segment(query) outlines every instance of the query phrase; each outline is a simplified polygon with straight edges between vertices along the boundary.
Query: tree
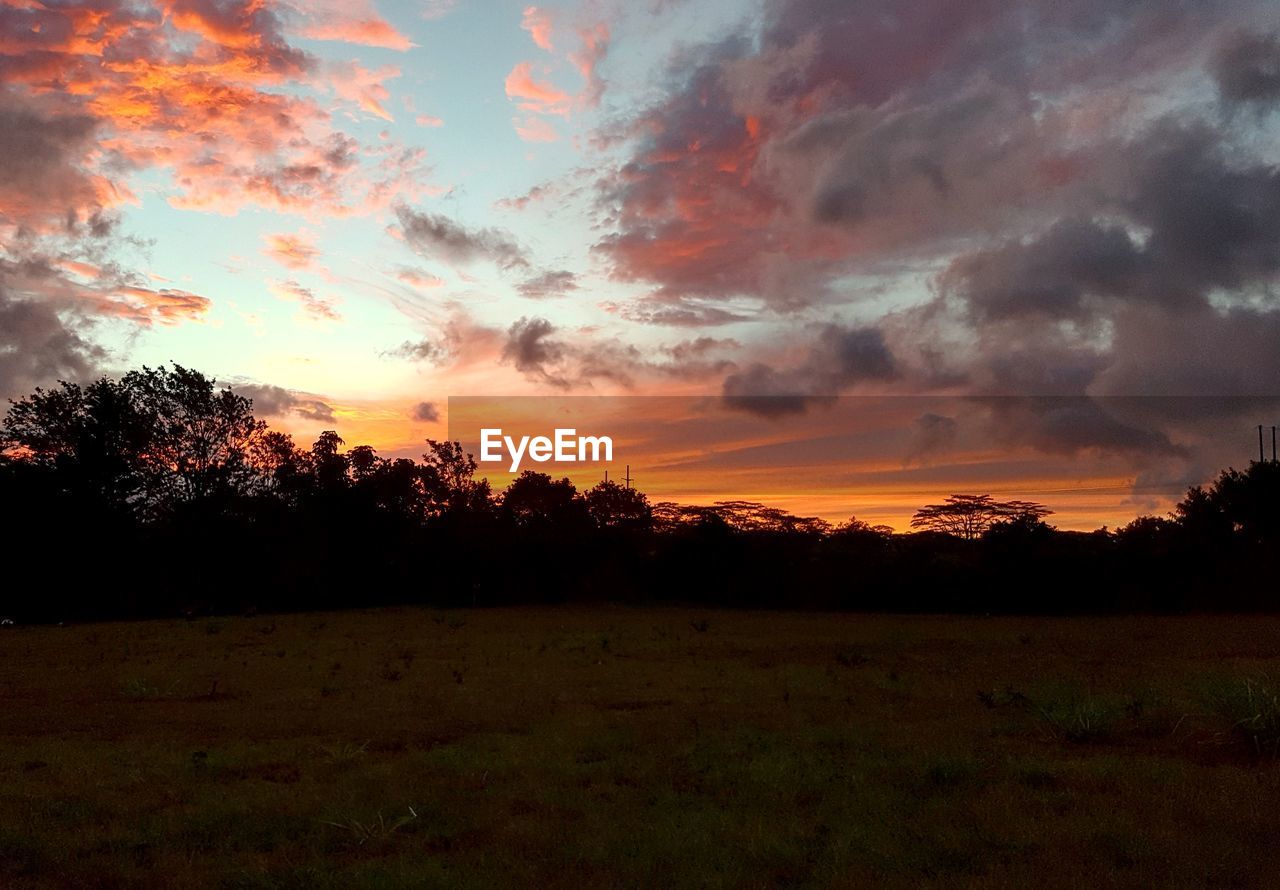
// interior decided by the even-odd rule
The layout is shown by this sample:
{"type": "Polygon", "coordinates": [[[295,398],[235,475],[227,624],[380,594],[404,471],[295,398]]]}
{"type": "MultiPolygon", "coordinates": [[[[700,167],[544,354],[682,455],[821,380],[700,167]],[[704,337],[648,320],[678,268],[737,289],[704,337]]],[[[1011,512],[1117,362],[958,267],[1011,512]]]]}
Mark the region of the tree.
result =
{"type": "Polygon", "coordinates": [[[267,428],[251,414],[251,401],[227,389],[215,390],[215,380],[176,364],[170,369],[163,366],[129,372],[118,380],[102,378],[84,387],[64,382],[51,392],[38,389],[32,395],[14,402],[6,415],[0,446],[18,452],[34,464],[55,470],[62,489],[113,508],[152,518],[191,503],[232,498],[249,492],[258,476],[251,456],[267,428]]]}
{"type": "Polygon", "coordinates": [[[646,497],[636,489],[624,487],[613,481],[603,481],[586,492],[585,499],[588,511],[597,525],[603,528],[626,528],[647,529],[653,526],[653,512],[646,497]]]}
{"type": "Polygon", "coordinates": [[[990,495],[973,495],[957,494],[949,496],[942,504],[927,505],[915,513],[911,522],[911,527],[944,533],[966,540],[974,540],[981,536],[997,523],[1016,522],[1024,523],[1042,520],[1046,516],[1051,515],[1053,511],[1038,503],[1017,500],[1004,502],[994,500],[990,495]]]}
{"type": "Polygon", "coordinates": [[[567,533],[580,529],[588,518],[585,502],[579,497],[573,484],[567,477],[555,481],[550,475],[525,469],[503,492],[501,505],[503,514],[513,521],[517,527],[555,527],[567,533]]]}
{"type": "Polygon", "coordinates": [[[491,490],[487,480],[474,480],[477,464],[473,456],[463,451],[460,442],[427,439],[428,450],[423,456],[421,479],[426,500],[433,514],[487,513],[491,506],[491,490]]]}

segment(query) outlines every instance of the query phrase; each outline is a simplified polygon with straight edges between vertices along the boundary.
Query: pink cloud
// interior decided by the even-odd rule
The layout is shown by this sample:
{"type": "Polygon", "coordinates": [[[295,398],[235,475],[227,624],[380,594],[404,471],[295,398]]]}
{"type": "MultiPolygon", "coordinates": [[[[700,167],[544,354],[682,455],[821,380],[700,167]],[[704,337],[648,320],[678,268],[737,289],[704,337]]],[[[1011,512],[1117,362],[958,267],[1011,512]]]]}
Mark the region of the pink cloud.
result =
{"type": "Polygon", "coordinates": [[[385,66],[375,69],[368,69],[354,62],[334,62],[329,67],[330,85],[338,96],[357,105],[366,112],[388,121],[394,121],[385,104],[391,98],[384,81],[401,76],[401,69],[395,66],[385,66]]]}
{"type": "Polygon", "coordinates": [[[521,62],[516,65],[508,75],[505,82],[505,90],[508,97],[517,101],[521,110],[538,113],[568,115],[572,98],[565,92],[546,82],[538,82],[532,74],[530,62],[521,62]]]}
{"type": "Polygon", "coordinates": [[[269,290],[278,298],[285,301],[298,303],[305,315],[316,320],[337,321],[342,319],[330,301],[318,296],[310,289],[291,279],[275,282],[268,285],[269,290]]]}
{"type": "Polygon", "coordinates": [[[292,269],[303,269],[311,266],[319,252],[309,237],[302,234],[270,234],[265,236],[266,246],[263,252],[281,264],[292,269]]]}
{"type": "Polygon", "coordinates": [[[584,86],[578,99],[587,106],[594,106],[598,104],[604,89],[604,81],[598,76],[597,68],[608,52],[610,37],[610,32],[607,24],[602,22],[578,29],[578,36],[582,47],[577,53],[571,53],[569,57],[583,78],[584,86]]]}
{"type": "Polygon", "coordinates": [[[444,121],[439,117],[426,114],[420,114],[414,119],[418,126],[437,128],[444,126],[444,121]]]}
{"type": "Polygon", "coordinates": [[[540,48],[549,52],[553,50],[552,38],[553,24],[550,12],[532,5],[524,9],[522,18],[521,27],[529,32],[534,43],[540,48]]]}
{"type": "Polygon", "coordinates": [[[336,41],[401,51],[406,51],[416,45],[380,15],[368,0],[311,0],[296,6],[298,13],[304,17],[305,23],[299,32],[303,36],[315,40],[336,41]]]}
{"type": "Polygon", "coordinates": [[[524,142],[555,142],[559,137],[554,128],[543,118],[533,117],[527,117],[523,120],[516,118],[513,122],[517,134],[524,142]]]}

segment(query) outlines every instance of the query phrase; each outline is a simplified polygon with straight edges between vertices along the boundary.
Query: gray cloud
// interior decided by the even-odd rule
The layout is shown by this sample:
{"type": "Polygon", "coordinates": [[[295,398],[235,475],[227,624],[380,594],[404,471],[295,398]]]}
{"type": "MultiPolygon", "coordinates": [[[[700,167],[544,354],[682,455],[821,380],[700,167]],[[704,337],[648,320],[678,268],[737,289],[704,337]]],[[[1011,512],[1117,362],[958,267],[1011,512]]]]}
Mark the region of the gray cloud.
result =
{"type": "Polygon", "coordinates": [[[880,330],[867,327],[843,328],[836,325],[829,325],[821,329],[806,358],[799,364],[781,370],[759,362],[724,378],[722,394],[726,404],[734,408],[766,416],[777,417],[804,412],[809,406],[832,398],[855,384],[870,381],[881,383],[895,379],[900,372],[880,330]]]}
{"type": "Polygon", "coordinates": [[[571,382],[557,367],[565,358],[568,351],[564,344],[553,338],[555,326],[547,319],[523,317],[510,326],[502,352],[503,360],[509,362],[522,373],[556,387],[567,387],[571,382]]]}
{"type": "Polygon", "coordinates": [[[1224,40],[1215,53],[1211,65],[1220,97],[1226,102],[1232,104],[1252,103],[1264,108],[1280,99],[1280,34],[1273,32],[1268,34],[1238,31],[1224,40]]]}
{"type": "Polygon", "coordinates": [[[565,270],[546,271],[515,286],[517,290],[522,296],[535,299],[563,296],[567,293],[578,289],[577,277],[573,272],[565,270]]]}
{"type": "Polygon", "coordinates": [[[447,261],[452,264],[466,264],[479,260],[487,260],[506,270],[528,267],[529,263],[522,250],[509,233],[493,227],[468,228],[440,214],[419,213],[404,205],[398,205],[395,210],[405,242],[413,250],[424,258],[447,261]]]}
{"type": "Polygon", "coordinates": [[[423,401],[416,404],[413,408],[410,415],[414,421],[432,423],[439,421],[440,417],[438,406],[435,403],[423,401]]]}
{"type": "Polygon", "coordinates": [[[237,393],[252,400],[255,415],[262,417],[293,415],[304,419],[321,422],[331,422],[336,419],[333,408],[325,402],[296,393],[275,385],[265,384],[241,384],[233,387],[237,393]]]}
{"type": "Polygon", "coordinates": [[[106,358],[106,351],[89,340],[48,303],[11,297],[0,284],[0,399],[27,396],[36,386],[46,386],[59,380],[80,381],[94,376],[100,362],[106,358]]]}

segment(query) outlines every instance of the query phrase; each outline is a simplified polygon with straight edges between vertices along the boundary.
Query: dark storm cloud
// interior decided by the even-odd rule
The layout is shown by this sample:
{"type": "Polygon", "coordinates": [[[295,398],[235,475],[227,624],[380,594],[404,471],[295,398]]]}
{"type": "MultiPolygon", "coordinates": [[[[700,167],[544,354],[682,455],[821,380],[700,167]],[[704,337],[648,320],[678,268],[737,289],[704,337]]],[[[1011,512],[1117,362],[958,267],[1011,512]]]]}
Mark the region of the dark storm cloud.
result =
{"type": "Polygon", "coordinates": [[[766,416],[780,416],[801,413],[811,405],[833,397],[857,383],[891,381],[899,374],[895,361],[885,342],[882,332],[874,328],[847,328],[831,325],[821,329],[804,362],[781,370],[759,362],[725,377],[722,394],[727,405],[738,409],[766,416]]]}
{"type": "Polygon", "coordinates": [[[255,415],[261,417],[292,415],[309,420],[321,422],[331,422],[336,419],[332,407],[325,402],[298,394],[278,386],[266,384],[242,384],[234,387],[237,393],[252,400],[255,415]]]}
{"type": "Polygon", "coordinates": [[[1229,36],[1219,47],[1212,60],[1212,71],[1216,80],[1220,97],[1226,102],[1232,104],[1252,103],[1264,108],[1280,100],[1280,34],[1239,31],[1229,36]]]}
{"type": "Polygon", "coordinates": [[[1013,446],[1029,446],[1042,453],[1074,455],[1088,450],[1140,456],[1179,454],[1181,450],[1173,444],[1165,433],[1144,424],[1128,422],[1113,409],[1122,407],[1121,401],[1112,406],[1107,399],[1036,397],[983,399],[982,405],[987,409],[988,438],[1013,446]]]}
{"type": "Polygon", "coordinates": [[[528,267],[529,263],[522,250],[509,233],[493,227],[468,228],[440,214],[419,213],[404,205],[398,205],[395,210],[403,237],[407,245],[424,258],[441,260],[454,264],[464,264],[487,259],[503,269],[528,267]]]}
{"type": "Polygon", "coordinates": [[[1144,263],[1137,246],[1123,227],[1073,219],[1056,222],[1046,233],[1028,242],[1013,241],[957,259],[943,279],[945,285],[965,300],[971,313],[980,321],[1038,314],[1054,319],[1077,318],[1090,312],[1085,299],[1091,296],[1110,296],[1134,291],[1144,263]]]}
{"type": "Polygon", "coordinates": [[[1057,2],[1008,3],[766,0],[758,32],[688,49],[675,56],[665,97],[632,121],[630,157],[600,182],[601,203],[616,227],[596,245],[621,280],[653,282],[664,297],[732,298],[748,294],[784,311],[843,298],[834,278],[894,251],[922,255],[945,253],[947,239],[987,235],[1072,206],[1076,186],[1096,167],[1097,155],[1085,135],[1105,135],[1124,114],[1123,84],[1187,64],[1193,47],[1244,4],[1057,2]],[[1080,97],[1096,87],[1100,95],[1091,105],[1080,97]]]}

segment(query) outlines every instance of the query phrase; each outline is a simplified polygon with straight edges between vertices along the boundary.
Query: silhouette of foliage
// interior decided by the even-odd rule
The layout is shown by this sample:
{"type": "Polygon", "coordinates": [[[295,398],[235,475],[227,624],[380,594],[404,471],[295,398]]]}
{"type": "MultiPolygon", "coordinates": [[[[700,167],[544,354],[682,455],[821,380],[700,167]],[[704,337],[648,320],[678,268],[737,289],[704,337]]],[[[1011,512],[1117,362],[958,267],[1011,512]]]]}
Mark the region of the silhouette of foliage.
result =
{"type": "Polygon", "coordinates": [[[1023,523],[1039,521],[1054,512],[1040,504],[1018,500],[1001,502],[995,500],[989,495],[956,494],[950,496],[941,504],[927,505],[915,513],[911,522],[912,527],[944,533],[967,540],[973,540],[982,536],[998,523],[1023,523]]]}
{"type": "Polygon", "coordinates": [[[498,493],[477,472],[476,461],[456,442],[429,440],[420,460],[382,457],[369,445],[347,446],[335,430],[323,431],[308,448],[254,418],[251,402],[195,371],[176,365],[38,391],[11,404],[0,427],[0,537],[9,547],[11,569],[38,579],[36,586],[8,585],[0,595],[0,613],[28,621],[265,609],[298,609],[408,602],[473,605],[588,599],[683,602],[731,606],[958,612],[1066,612],[1275,609],[1273,585],[1280,545],[1280,465],[1258,462],[1191,489],[1169,517],[1141,517],[1116,531],[1070,532],[1048,525],[1049,508],[1033,502],[959,493],[918,510],[907,535],[853,518],[838,525],[742,499],[699,506],[649,502],[643,492],[604,481],[581,493],[570,480],[527,470],[498,493]]]}

